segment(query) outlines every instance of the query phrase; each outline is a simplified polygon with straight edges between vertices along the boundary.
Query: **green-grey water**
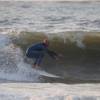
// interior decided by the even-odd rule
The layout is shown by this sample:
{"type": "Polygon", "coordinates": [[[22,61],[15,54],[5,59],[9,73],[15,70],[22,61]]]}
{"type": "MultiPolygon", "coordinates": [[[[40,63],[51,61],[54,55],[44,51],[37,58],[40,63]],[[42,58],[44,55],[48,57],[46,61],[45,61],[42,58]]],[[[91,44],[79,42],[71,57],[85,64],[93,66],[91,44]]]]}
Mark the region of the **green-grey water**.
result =
{"type": "MultiPolygon", "coordinates": [[[[57,61],[52,59],[47,55],[45,57],[41,66],[44,70],[50,73],[52,73],[60,76],[64,78],[65,79],[55,79],[47,78],[45,77],[46,80],[44,81],[49,82],[47,81],[54,82],[59,82],[57,81],[64,82],[69,82],[67,83],[74,82],[99,82],[99,75],[100,67],[99,69],[100,63],[99,61],[100,57],[100,48],[99,44],[100,40],[99,32],[79,32],[75,31],[77,32],[68,32],[57,35],[56,33],[54,34],[50,34],[48,35],[44,33],[40,33],[36,32],[37,33],[29,32],[20,32],[22,33],[18,36],[16,37],[15,35],[14,37],[12,36],[13,43],[17,46],[21,48],[23,51],[24,56],[26,50],[29,46],[30,45],[34,43],[42,42],[43,39],[48,38],[48,39],[50,43],[49,49],[56,51],[58,54],[62,54],[63,56],[62,58],[57,61]]],[[[28,61],[28,63],[32,64],[32,63],[28,61]]]]}
{"type": "Polygon", "coordinates": [[[68,83],[93,82],[99,82],[100,80],[99,76],[100,68],[99,69],[100,61],[99,63],[100,55],[100,17],[99,19],[100,13],[100,2],[45,2],[47,3],[41,2],[26,2],[14,1],[16,2],[8,1],[0,1],[0,79],[3,80],[15,81],[36,82],[64,82],[68,83]],[[44,77],[41,78],[36,72],[35,74],[32,68],[33,61],[26,58],[25,53],[26,49],[32,44],[34,43],[41,42],[44,38],[48,38],[50,42],[49,50],[50,49],[51,49],[55,51],[59,54],[63,54],[63,57],[58,61],[51,59],[47,54],[45,57],[41,66],[41,68],[47,72],[61,76],[64,79],[55,79],[44,77]]]}

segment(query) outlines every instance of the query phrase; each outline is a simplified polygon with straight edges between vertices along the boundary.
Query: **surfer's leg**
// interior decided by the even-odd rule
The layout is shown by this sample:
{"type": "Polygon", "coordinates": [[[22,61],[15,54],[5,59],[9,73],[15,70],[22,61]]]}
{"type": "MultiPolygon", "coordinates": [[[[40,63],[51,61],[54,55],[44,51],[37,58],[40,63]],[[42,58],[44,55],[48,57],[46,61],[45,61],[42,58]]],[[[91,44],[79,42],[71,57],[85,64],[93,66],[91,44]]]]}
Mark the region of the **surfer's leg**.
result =
{"type": "Polygon", "coordinates": [[[34,63],[32,67],[35,68],[37,64],[39,57],[39,52],[37,51],[32,51],[29,56],[29,57],[33,59],[34,63]]]}
{"type": "Polygon", "coordinates": [[[36,51],[34,55],[35,61],[33,67],[39,67],[42,61],[44,54],[44,52],[38,51],[37,52],[36,51]]]}
{"type": "Polygon", "coordinates": [[[37,58],[34,63],[33,68],[39,68],[43,58],[39,57],[41,58],[37,58]]]}
{"type": "Polygon", "coordinates": [[[37,65],[38,61],[39,58],[35,58],[34,65],[33,63],[33,67],[34,69],[37,65]]]}
{"type": "Polygon", "coordinates": [[[41,53],[37,61],[37,66],[39,67],[42,62],[44,55],[45,54],[41,53]]]}

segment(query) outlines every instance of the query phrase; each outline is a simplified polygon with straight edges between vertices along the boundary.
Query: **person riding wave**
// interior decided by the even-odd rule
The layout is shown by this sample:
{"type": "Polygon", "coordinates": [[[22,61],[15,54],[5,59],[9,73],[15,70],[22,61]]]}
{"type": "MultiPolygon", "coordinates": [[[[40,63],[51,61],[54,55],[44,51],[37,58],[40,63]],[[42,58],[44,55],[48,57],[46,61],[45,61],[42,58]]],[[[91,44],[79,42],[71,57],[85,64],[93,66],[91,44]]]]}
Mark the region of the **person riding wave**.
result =
{"type": "Polygon", "coordinates": [[[42,61],[44,57],[46,52],[51,58],[56,59],[60,58],[59,57],[59,55],[55,52],[51,50],[48,49],[49,45],[49,43],[48,39],[44,39],[43,42],[34,44],[29,47],[26,52],[26,56],[29,58],[35,59],[34,63],[33,68],[35,67],[39,67],[42,62],[42,61]]]}

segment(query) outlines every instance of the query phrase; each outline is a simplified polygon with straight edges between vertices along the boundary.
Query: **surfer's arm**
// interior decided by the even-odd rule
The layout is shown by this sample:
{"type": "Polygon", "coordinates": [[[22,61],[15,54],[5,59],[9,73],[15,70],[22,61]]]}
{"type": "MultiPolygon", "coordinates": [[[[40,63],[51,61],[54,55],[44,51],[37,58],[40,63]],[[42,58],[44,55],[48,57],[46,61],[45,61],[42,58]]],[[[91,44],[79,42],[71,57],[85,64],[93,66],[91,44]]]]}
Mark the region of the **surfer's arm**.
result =
{"type": "Polygon", "coordinates": [[[54,59],[57,59],[58,58],[58,54],[55,52],[51,50],[47,49],[47,52],[50,57],[54,59]]]}

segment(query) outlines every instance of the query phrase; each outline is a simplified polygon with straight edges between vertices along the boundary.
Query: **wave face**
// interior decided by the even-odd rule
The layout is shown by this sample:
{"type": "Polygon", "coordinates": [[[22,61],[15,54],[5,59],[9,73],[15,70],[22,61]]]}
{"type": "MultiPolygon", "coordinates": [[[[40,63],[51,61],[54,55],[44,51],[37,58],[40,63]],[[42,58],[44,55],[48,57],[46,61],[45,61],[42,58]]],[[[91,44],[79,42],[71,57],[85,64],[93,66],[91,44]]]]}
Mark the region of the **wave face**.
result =
{"type": "Polygon", "coordinates": [[[14,1],[16,2],[6,1],[1,1],[0,4],[0,27],[3,28],[11,28],[9,27],[15,28],[31,30],[37,32],[57,32],[74,31],[100,31],[100,10],[100,2],[89,2],[85,3],[65,2],[30,2],[20,2],[14,1]]]}
{"type": "MultiPolygon", "coordinates": [[[[99,32],[78,32],[80,31],[72,32],[67,32],[59,34],[49,34],[34,32],[24,32],[24,31],[20,33],[20,34],[16,36],[12,36],[12,40],[14,44],[20,47],[24,52],[23,52],[25,56],[25,51],[29,45],[33,44],[34,43],[41,42],[44,38],[48,38],[50,42],[50,49],[55,51],[58,53],[63,55],[64,57],[62,58],[58,61],[56,61],[52,59],[47,55],[46,55],[42,64],[42,67],[48,72],[58,75],[62,76],[65,80],[74,80],[89,81],[87,82],[91,81],[95,82],[100,81],[100,61],[99,63],[100,55],[100,37],[99,32]]],[[[27,63],[32,63],[30,62],[29,62],[27,63]]]]}
{"type": "Polygon", "coordinates": [[[57,82],[72,83],[77,82],[75,83],[86,82],[99,82],[100,80],[100,61],[99,63],[100,55],[100,32],[87,32],[77,31],[73,32],[73,31],[57,33],[48,34],[41,32],[31,32],[25,31],[17,32],[16,30],[11,32],[11,30],[7,29],[5,32],[1,31],[0,36],[0,43],[1,41],[0,48],[0,79],[2,79],[4,81],[13,81],[19,82],[17,81],[26,82],[57,82]],[[32,69],[32,65],[34,61],[30,59],[26,58],[25,53],[26,49],[32,44],[34,43],[41,42],[44,38],[48,38],[50,42],[50,44],[49,49],[53,50],[59,54],[61,54],[65,57],[63,57],[58,61],[56,61],[52,59],[47,55],[45,56],[41,66],[44,70],[48,72],[62,77],[64,79],[55,79],[44,77],[42,77],[32,69]]]}

